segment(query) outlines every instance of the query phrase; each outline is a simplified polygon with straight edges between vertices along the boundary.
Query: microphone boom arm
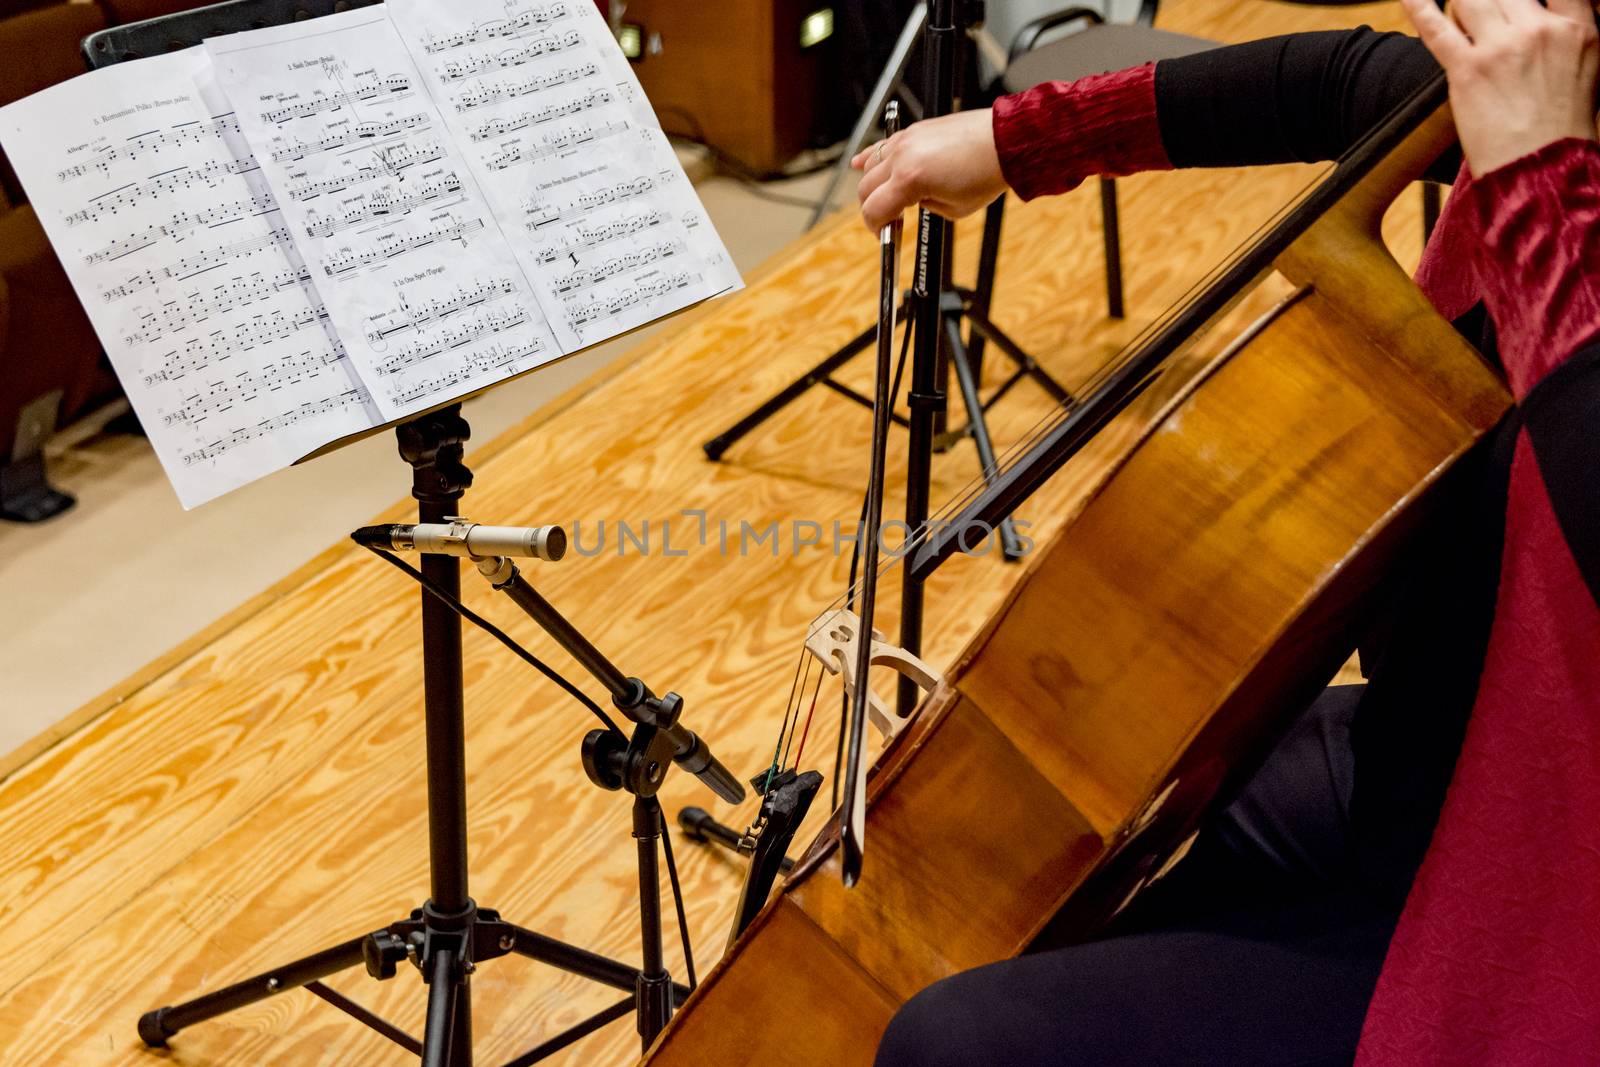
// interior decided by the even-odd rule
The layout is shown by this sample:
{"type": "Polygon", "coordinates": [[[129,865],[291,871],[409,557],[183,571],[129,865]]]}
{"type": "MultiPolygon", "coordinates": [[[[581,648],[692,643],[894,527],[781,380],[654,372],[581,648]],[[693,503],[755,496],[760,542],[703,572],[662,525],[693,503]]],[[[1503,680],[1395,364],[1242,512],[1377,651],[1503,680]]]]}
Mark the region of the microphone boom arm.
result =
{"type": "Polygon", "coordinates": [[[673,692],[657,697],[638,677],[626,676],[547,600],[525,580],[512,560],[499,556],[474,557],[479,573],[527,614],[611,693],[613,705],[636,725],[631,741],[609,730],[593,730],[584,738],[583,761],[588,776],[598,785],[611,790],[624,789],[638,796],[654,796],[664,779],[667,761],[676,762],[729,804],[741,802],[745,795],[744,786],[714,755],[704,740],[681,723],[682,698],[673,692]]]}

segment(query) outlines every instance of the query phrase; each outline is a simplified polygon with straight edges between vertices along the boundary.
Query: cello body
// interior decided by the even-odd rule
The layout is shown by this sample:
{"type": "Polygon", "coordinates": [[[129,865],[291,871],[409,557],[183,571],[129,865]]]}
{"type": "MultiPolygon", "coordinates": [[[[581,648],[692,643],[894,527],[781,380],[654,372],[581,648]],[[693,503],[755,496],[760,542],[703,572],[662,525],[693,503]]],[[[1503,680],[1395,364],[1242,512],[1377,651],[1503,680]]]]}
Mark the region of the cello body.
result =
{"type": "Polygon", "coordinates": [[[1020,953],[1049,920],[1090,931],[1159,871],[1213,803],[1242,778],[1345,658],[1397,556],[1422,523],[1446,473],[1498,420],[1510,401],[1497,376],[1432,308],[1381,244],[1381,211],[1454,136],[1443,108],[1372,169],[1275,262],[1297,291],[1162,404],[1054,538],[1034,551],[1023,578],[877,763],[868,782],[867,859],[859,885],[842,887],[836,838],[825,832],[663,1032],[645,1058],[654,1067],[769,1064],[797,1052],[828,1065],[867,1065],[894,1010],[922,988],[949,974],[1020,953]]]}

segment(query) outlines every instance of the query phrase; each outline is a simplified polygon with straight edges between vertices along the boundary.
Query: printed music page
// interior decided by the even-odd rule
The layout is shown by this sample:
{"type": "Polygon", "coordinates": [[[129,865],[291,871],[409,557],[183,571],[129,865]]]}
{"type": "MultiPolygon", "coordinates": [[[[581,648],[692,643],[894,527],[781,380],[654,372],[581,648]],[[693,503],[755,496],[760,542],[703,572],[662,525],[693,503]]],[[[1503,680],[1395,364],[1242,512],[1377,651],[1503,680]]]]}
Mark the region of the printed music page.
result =
{"type": "Polygon", "coordinates": [[[330,440],[367,428],[380,420],[330,324],[315,283],[293,244],[284,219],[211,74],[205,50],[196,48],[92,72],[0,109],[0,139],[184,507],[193,507],[291,463],[330,440]]]}
{"type": "Polygon", "coordinates": [[[742,284],[611,31],[591,0],[391,0],[387,5],[452,133],[505,226],[512,248],[551,315],[551,324],[566,350],[576,350],[742,284]]]}
{"type": "Polygon", "coordinates": [[[381,6],[208,40],[218,80],[236,107],[240,123],[283,207],[284,217],[323,295],[336,327],[386,419],[396,419],[497,382],[564,354],[490,207],[452,142],[395,29],[381,6]]]}

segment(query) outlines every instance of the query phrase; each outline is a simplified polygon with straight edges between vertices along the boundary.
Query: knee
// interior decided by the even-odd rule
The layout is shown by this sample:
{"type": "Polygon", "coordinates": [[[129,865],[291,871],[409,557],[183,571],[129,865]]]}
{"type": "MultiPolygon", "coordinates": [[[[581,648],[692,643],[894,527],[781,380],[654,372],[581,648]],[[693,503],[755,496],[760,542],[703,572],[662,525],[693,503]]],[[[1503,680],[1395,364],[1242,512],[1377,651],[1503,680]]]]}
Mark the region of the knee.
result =
{"type": "Polygon", "coordinates": [[[984,1061],[980,1052],[985,1041],[973,1024],[951,979],[945,979],[916,995],[896,1012],[878,1046],[874,1067],[969,1067],[984,1061]]]}

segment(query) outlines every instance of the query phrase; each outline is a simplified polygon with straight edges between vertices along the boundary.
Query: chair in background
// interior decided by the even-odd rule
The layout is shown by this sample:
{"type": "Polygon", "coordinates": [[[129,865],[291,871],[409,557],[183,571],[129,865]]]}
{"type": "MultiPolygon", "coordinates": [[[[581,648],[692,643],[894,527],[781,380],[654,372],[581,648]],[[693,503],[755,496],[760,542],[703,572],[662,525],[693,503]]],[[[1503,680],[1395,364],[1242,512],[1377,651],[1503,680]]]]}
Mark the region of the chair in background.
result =
{"type": "MultiPolygon", "coordinates": [[[[993,86],[994,96],[1025,91],[1048,81],[1065,81],[1204,51],[1218,46],[1218,42],[1154,28],[1158,0],[1143,0],[1133,24],[1108,23],[1100,12],[1086,7],[1072,7],[1034,20],[1017,33],[1010,48],[1008,64],[993,86]],[[1048,34],[1074,23],[1086,23],[1081,30],[1040,43],[1048,34]]],[[[1114,178],[1099,177],[1108,313],[1112,318],[1124,317],[1124,305],[1117,191],[1114,178]]],[[[985,220],[984,240],[997,242],[1003,220],[1004,196],[991,205],[985,220]]],[[[975,289],[986,297],[992,289],[993,278],[980,278],[975,289]]]]}

